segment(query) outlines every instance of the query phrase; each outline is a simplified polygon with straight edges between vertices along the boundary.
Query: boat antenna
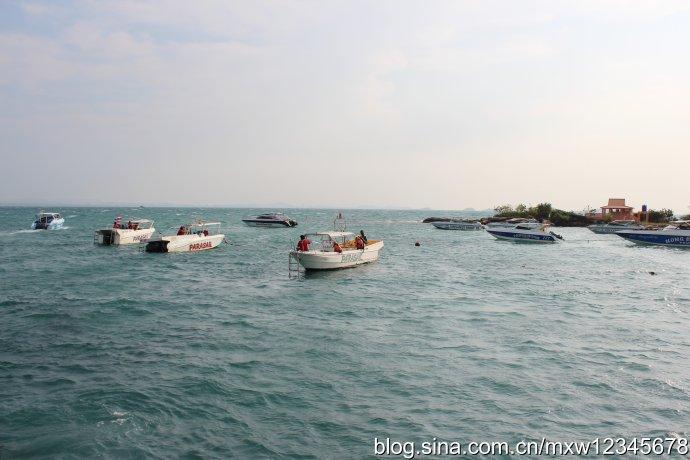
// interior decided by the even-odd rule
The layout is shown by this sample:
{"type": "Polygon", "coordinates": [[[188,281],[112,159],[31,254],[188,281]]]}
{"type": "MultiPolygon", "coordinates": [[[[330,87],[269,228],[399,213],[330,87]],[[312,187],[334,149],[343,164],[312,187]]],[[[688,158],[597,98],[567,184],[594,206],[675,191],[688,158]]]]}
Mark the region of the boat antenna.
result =
{"type": "Polygon", "coordinates": [[[346,223],[345,219],[342,214],[342,212],[338,212],[337,216],[336,217],[333,222],[334,227],[334,231],[339,231],[343,232],[346,231],[346,223]]]}

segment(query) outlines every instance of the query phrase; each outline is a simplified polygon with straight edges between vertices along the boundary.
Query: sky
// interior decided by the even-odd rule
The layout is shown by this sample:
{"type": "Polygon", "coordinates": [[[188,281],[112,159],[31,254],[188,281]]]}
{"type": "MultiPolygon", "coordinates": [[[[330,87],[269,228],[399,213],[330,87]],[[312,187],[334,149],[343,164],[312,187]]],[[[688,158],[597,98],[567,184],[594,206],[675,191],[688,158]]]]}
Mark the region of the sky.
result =
{"type": "Polygon", "coordinates": [[[625,197],[629,203],[690,213],[690,6],[688,0],[486,0],[266,1],[0,0],[0,204],[171,204],[189,206],[397,207],[442,209],[491,208],[503,204],[551,202],[556,207],[575,210],[604,205],[609,197],[625,197]]]}

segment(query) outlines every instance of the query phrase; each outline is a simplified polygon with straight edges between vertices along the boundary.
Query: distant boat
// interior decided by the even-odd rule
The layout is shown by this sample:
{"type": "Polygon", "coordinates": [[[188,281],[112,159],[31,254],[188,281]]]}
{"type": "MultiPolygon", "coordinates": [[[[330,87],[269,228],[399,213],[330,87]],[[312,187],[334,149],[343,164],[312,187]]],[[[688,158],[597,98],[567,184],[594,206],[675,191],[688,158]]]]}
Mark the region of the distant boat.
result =
{"type": "Polygon", "coordinates": [[[590,225],[587,228],[591,231],[597,234],[608,234],[615,233],[622,230],[643,230],[645,227],[633,220],[616,220],[609,223],[598,223],[590,225]]]}
{"type": "Polygon", "coordinates": [[[31,229],[36,230],[53,230],[60,229],[63,227],[65,220],[60,213],[54,212],[49,212],[41,211],[36,214],[36,220],[31,224],[31,229]]]}
{"type": "Polygon", "coordinates": [[[163,236],[159,239],[153,240],[149,240],[145,248],[146,252],[155,252],[159,253],[176,252],[194,252],[211,249],[217,247],[224,240],[225,235],[220,233],[220,222],[210,222],[198,221],[194,223],[182,226],[176,235],[163,236]]]}
{"type": "Polygon", "coordinates": [[[446,230],[455,230],[468,231],[483,230],[484,227],[477,221],[458,219],[457,220],[443,221],[436,221],[432,222],[433,226],[439,229],[446,230]]]}
{"type": "Polygon", "coordinates": [[[512,218],[507,220],[491,222],[486,226],[487,230],[490,229],[509,228],[513,228],[519,225],[525,227],[534,229],[539,228],[542,224],[535,219],[531,218],[512,218]]]}
{"type": "Polygon", "coordinates": [[[690,247],[690,221],[676,221],[660,230],[622,230],[614,233],[627,240],[638,244],[657,245],[675,247],[690,247]]]}
{"type": "Polygon", "coordinates": [[[537,229],[531,228],[528,226],[519,225],[512,228],[486,228],[486,231],[496,238],[498,239],[524,243],[556,243],[557,241],[562,239],[562,237],[551,231],[546,232],[546,226],[537,229]]]}
{"type": "Polygon", "coordinates": [[[129,219],[127,225],[121,223],[122,221],[119,217],[116,218],[112,228],[108,228],[96,230],[94,234],[94,243],[105,245],[123,245],[147,242],[155,231],[152,220],[144,219],[129,219]]]}
{"type": "Polygon", "coordinates": [[[275,212],[276,213],[268,213],[249,218],[242,219],[243,222],[250,226],[263,227],[293,227],[297,226],[297,222],[291,219],[284,214],[275,212]]]}

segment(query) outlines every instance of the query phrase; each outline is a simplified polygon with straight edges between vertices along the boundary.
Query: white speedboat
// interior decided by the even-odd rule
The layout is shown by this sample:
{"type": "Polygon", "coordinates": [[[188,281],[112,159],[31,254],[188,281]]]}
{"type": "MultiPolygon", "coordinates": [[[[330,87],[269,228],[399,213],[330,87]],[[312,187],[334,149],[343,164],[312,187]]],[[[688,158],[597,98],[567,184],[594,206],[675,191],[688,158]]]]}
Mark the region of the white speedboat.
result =
{"type": "Polygon", "coordinates": [[[192,224],[185,225],[180,227],[176,235],[164,236],[158,239],[150,240],[145,247],[146,252],[193,252],[215,248],[224,240],[225,235],[220,232],[220,222],[207,222],[199,221],[192,224]]]}
{"type": "Polygon", "coordinates": [[[590,225],[587,228],[591,231],[597,234],[608,234],[615,233],[622,230],[643,230],[645,227],[633,220],[616,220],[609,223],[598,223],[590,225]]]}
{"type": "Polygon", "coordinates": [[[94,236],[94,243],[105,245],[123,245],[147,242],[155,231],[152,220],[144,219],[132,219],[127,221],[124,225],[119,217],[114,220],[112,228],[102,229],[95,231],[94,236]]]}
{"type": "Polygon", "coordinates": [[[309,249],[305,251],[296,250],[290,251],[290,259],[296,261],[307,270],[329,270],[353,267],[378,260],[380,251],[384,246],[383,241],[368,240],[365,244],[363,249],[357,249],[353,233],[344,231],[331,231],[314,233],[305,235],[306,239],[310,241],[309,249]],[[334,243],[338,244],[343,252],[337,252],[334,248],[334,243]]]}
{"type": "Polygon", "coordinates": [[[442,221],[437,221],[431,222],[433,226],[439,229],[446,230],[459,230],[466,231],[483,230],[484,227],[477,221],[457,219],[456,220],[442,221]]]}
{"type": "Polygon", "coordinates": [[[535,219],[531,218],[512,218],[507,220],[501,221],[491,222],[486,225],[486,229],[495,229],[510,228],[514,228],[519,225],[520,226],[533,229],[538,229],[542,224],[535,219]]]}
{"type": "Polygon", "coordinates": [[[563,238],[559,235],[550,231],[547,232],[547,225],[536,229],[525,226],[519,225],[512,228],[488,228],[485,230],[497,239],[506,240],[517,242],[538,243],[554,243],[563,238]]]}
{"type": "Polygon", "coordinates": [[[275,212],[277,213],[269,213],[263,214],[249,218],[242,219],[243,222],[250,226],[263,227],[293,227],[297,226],[297,222],[291,219],[284,214],[275,212]]]}
{"type": "Polygon", "coordinates": [[[639,244],[668,246],[673,247],[681,247],[690,248],[690,221],[676,221],[660,230],[622,230],[614,233],[629,241],[639,244]]]}
{"type": "Polygon", "coordinates": [[[31,229],[36,230],[53,230],[60,229],[63,227],[65,220],[59,213],[55,212],[50,212],[40,211],[36,216],[35,221],[31,224],[31,229]]]}

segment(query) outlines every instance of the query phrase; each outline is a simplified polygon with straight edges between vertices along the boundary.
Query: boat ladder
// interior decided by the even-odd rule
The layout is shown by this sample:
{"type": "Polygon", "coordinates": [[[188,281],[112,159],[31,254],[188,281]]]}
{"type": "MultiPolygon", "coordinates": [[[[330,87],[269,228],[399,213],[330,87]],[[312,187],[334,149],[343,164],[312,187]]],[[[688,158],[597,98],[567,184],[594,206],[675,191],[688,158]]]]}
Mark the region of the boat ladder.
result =
{"type": "Polygon", "coordinates": [[[288,255],[288,263],[289,277],[290,279],[294,278],[298,279],[304,275],[304,270],[299,261],[298,256],[290,253],[288,255]]]}

